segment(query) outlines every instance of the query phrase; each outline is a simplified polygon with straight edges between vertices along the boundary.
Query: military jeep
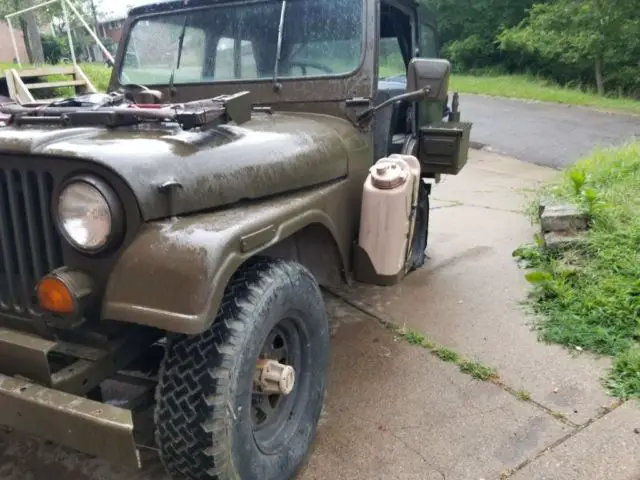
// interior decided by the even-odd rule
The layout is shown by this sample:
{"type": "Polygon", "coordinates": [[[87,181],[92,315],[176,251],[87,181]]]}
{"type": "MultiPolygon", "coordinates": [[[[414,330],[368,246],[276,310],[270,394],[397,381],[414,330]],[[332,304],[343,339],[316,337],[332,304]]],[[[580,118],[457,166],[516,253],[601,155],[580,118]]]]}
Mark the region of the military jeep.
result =
{"type": "Polygon", "coordinates": [[[141,467],[141,445],[155,448],[172,478],[267,480],[291,479],[304,463],[314,439],[326,389],[330,334],[320,285],[329,287],[357,281],[389,286],[425,263],[430,190],[441,174],[457,174],[467,161],[470,124],[460,122],[456,94],[448,108],[449,62],[438,58],[433,16],[413,0],[183,0],[133,8],[124,27],[108,91],[36,106],[3,105],[7,125],[0,128],[0,424],[127,466],[141,467]],[[412,225],[398,275],[380,274],[359,241],[363,186],[376,162],[396,155],[418,159],[420,185],[407,213],[412,225]],[[144,424],[153,412],[153,438],[146,438],[144,424]]]}

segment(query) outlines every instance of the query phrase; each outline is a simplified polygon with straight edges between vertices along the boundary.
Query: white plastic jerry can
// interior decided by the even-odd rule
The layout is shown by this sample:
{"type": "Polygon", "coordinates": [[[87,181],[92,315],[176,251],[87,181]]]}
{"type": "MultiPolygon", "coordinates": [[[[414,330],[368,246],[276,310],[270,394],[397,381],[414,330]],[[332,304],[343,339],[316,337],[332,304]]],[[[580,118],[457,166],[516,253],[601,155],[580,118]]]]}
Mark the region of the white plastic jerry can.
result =
{"type": "Polygon", "coordinates": [[[382,277],[393,277],[403,275],[415,224],[415,208],[418,196],[420,177],[420,162],[413,156],[395,154],[378,160],[371,168],[365,182],[363,191],[359,238],[359,245],[367,254],[375,273],[382,277]]]}

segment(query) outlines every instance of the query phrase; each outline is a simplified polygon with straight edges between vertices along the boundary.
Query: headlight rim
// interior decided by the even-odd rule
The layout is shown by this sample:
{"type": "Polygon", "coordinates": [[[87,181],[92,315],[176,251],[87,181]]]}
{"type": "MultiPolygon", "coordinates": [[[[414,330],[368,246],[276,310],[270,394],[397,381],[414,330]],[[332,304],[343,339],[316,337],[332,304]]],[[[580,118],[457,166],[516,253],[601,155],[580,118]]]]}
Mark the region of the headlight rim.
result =
{"type": "Polygon", "coordinates": [[[66,179],[58,188],[52,205],[54,222],[57,230],[67,244],[76,251],[85,255],[94,256],[106,253],[115,247],[122,238],[125,230],[125,216],[122,204],[114,189],[105,181],[93,174],[75,174],[66,179]],[[105,200],[111,216],[111,228],[105,242],[100,247],[94,248],[86,248],[79,245],[69,236],[63,225],[59,212],[59,205],[61,196],[69,186],[78,183],[85,183],[96,189],[105,200]]]}

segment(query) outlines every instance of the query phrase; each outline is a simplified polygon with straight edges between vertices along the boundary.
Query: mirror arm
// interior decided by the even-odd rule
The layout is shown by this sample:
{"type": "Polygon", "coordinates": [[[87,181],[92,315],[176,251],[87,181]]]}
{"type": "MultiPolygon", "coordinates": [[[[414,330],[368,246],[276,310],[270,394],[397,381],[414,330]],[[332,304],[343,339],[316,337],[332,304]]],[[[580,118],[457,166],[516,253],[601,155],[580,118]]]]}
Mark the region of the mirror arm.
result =
{"type": "Polygon", "coordinates": [[[357,116],[357,121],[360,122],[367,121],[372,117],[374,113],[398,101],[407,100],[417,100],[426,97],[431,91],[430,85],[423,88],[415,91],[409,92],[395,96],[374,107],[369,108],[357,116]]]}

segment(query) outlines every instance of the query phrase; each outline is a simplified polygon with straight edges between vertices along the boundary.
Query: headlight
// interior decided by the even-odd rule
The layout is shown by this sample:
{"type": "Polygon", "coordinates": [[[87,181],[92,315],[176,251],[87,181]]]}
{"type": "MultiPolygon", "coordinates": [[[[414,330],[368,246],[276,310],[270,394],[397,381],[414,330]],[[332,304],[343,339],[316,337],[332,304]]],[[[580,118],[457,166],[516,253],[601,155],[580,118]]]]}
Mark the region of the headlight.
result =
{"type": "Polygon", "coordinates": [[[100,251],[107,247],[116,231],[116,227],[121,217],[116,199],[110,188],[96,179],[90,178],[85,179],[81,178],[70,181],[59,194],[57,212],[59,229],[73,247],[87,253],[100,251]]]}

